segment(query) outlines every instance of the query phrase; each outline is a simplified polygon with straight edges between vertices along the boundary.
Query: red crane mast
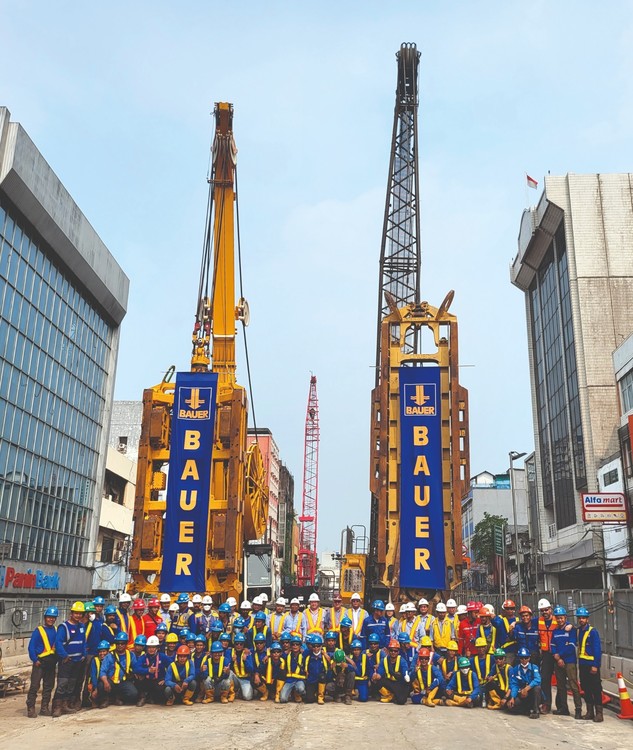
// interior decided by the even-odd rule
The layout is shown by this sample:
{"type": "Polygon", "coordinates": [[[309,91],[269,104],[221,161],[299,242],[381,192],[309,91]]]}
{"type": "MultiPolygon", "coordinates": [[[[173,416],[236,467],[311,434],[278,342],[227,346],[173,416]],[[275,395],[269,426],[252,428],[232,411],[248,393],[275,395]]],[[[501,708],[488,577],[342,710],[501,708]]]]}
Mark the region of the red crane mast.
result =
{"type": "Polygon", "coordinates": [[[314,586],[316,581],[317,561],[317,546],[318,484],[319,424],[318,401],[316,383],[316,376],[312,375],[310,379],[310,386],[307,406],[305,426],[304,465],[302,507],[302,513],[298,520],[301,524],[298,563],[298,585],[303,586],[314,586]]]}

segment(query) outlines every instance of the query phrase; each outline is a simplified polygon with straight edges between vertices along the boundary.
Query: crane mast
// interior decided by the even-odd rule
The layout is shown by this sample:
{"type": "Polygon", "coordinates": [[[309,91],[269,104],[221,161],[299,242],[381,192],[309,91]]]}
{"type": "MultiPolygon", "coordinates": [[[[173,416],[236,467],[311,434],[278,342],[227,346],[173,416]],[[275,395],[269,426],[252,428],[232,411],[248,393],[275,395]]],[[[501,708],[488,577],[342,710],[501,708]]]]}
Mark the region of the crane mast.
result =
{"type": "MultiPolygon", "coordinates": [[[[268,512],[268,490],[262,457],[257,442],[248,447],[247,436],[248,405],[245,389],[236,382],[236,320],[245,327],[248,322],[248,307],[245,299],[235,300],[235,264],[236,148],[233,136],[233,105],[219,102],[214,108],[215,132],[213,143],[207,215],[192,343],[191,372],[199,375],[202,383],[217,381],[210,466],[207,478],[209,489],[208,497],[200,498],[205,512],[206,528],[195,530],[204,534],[204,586],[207,593],[219,595],[239,595],[242,590],[243,551],[245,541],[258,538],[264,533],[268,512]]],[[[130,569],[133,579],[130,590],[151,593],[168,590],[161,583],[166,542],[171,542],[169,516],[183,499],[170,496],[167,475],[172,457],[175,416],[174,396],[177,384],[170,382],[173,366],[161,383],[144,391],[134,518],[134,535],[130,569]]],[[[197,393],[186,402],[193,411],[201,402],[197,393]]],[[[195,590],[193,584],[185,590],[195,590]]]]}
{"type": "Polygon", "coordinates": [[[318,471],[319,449],[319,415],[316,376],[312,375],[310,379],[310,385],[305,424],[304,469],[303,484],[302,513],[298,520],[301,524],[298,560],[298,586],[313,586],[316,580],[317,562],[318,494],[318,471]]]}

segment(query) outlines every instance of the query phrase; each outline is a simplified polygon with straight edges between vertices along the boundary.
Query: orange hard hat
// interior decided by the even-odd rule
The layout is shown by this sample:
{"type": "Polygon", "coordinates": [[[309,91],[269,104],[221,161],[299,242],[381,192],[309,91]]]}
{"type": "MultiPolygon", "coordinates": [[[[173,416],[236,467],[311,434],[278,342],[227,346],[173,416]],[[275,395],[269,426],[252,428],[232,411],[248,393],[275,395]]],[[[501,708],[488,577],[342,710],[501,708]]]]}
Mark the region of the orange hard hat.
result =
{"type": "Polygon", "coordinates": [[[503,602],[502,607],[504,609],[512,608],[516,608],[516,606],[515,602],[509,599],[503,602]]]}
{"type": "Polygon", "coordinates": [[[176,654],[179,655],[191,656],[191,653],[189,648],[186,645],[182,645],[177,649],[176,654]]]}
{"type": "Polygon", "coordinates": [[[490,612],[487,608],[483,607],[479,610],[478,615],[480,617],[491,617],[490,612]]]}
{"type": "Polygon", "coordinates": [[[425,648],[420,648],[418,653],[421,658],[428,658],[430,657],[430,653],[429,649],[425,648]]]}
{"type": "Polygon", "coordinates": [[[519,614],[528,613],[528,614],[532,614],[532,611],[528,606],[524,605],[519,609],[519,614]]]}
{"type": "Polygon", "coordinates": [[[389,642],[388,645],[388,649],[398,649],[400,648],[400,644],[397,640],[392,638],[389,642]]]}

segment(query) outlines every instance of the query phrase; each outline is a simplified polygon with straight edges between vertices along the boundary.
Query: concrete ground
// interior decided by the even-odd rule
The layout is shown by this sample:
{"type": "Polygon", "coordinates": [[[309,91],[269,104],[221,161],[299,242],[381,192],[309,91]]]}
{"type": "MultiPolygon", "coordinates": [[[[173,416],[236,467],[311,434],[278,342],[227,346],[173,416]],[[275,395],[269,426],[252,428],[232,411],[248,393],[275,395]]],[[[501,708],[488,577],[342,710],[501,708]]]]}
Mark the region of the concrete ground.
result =
{"type": "Polygon", "coordinates": [[[496,741],[499,748],[568,748],[572,750],[629,750],[633,745],[633,720],[619,721],[613,712],[605,711],[605,721],[601,724],[548,715],[536,721],[492,711],[442,707],[431,709],[410,704],[402,707],[376,703],[345,705],[339,704],[313,705],[244,703],[180,706],[111,707],[103,710],[93,709],[57,719],[46,718],[26,719],[24,695],[12,695],[0,701],[0,748],[49,750],[73,747],[77,741],[93,750],[128,746],[149,747],[168,742],[179,747],[221,747],[225,750],[237,750],[246,747],[278,748],[282,750],[339,747],[397,746],[411,748],[454,748],[461,743],[489,746],[496,741]]]}

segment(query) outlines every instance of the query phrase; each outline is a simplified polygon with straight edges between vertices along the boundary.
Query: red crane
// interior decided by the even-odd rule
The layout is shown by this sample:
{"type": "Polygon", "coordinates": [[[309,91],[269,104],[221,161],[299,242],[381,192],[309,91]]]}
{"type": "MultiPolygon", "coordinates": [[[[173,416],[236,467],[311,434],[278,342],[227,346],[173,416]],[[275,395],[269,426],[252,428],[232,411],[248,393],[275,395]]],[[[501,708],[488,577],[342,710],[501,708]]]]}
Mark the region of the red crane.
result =
{"type": "Polygon", "coordinates": [[[316,376],[312,375],[310,379],[310,385],[306,416],[305,427],[304,469],[303,484],[302,513],[298,520],[301,524],[298,560],[298,586],[314,586],[316,581],[317,561],[317,546],[318,482],[319,426],[318,401],[316,383],[316,376]]]}

